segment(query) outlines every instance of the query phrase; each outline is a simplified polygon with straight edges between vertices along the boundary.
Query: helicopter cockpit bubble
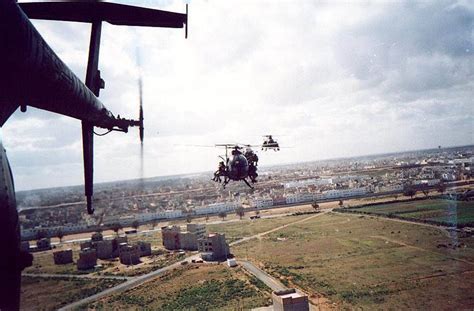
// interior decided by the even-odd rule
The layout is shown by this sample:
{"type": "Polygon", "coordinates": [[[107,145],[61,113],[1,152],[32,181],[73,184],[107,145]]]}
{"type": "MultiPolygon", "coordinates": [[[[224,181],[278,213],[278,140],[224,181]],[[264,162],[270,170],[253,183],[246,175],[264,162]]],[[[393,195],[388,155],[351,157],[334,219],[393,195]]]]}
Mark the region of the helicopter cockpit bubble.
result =
{"type": "Polygon", "coordinates": [[[242,179],[248,177],[248,162],[245,156],[240,153],[239,154],[235,154],[228,164],[229,176],[232,179],[242,179]]]}

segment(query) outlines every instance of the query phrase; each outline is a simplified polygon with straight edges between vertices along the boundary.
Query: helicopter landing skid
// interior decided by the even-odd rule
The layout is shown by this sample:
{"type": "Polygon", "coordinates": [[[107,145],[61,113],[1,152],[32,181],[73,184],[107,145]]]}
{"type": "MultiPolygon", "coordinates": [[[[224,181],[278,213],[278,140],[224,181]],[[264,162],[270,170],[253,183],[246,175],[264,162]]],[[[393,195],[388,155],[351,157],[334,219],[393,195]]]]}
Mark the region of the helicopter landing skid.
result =
{"type": "Polygon", "coordinates": [[[243,179],[243,180],[249,188],[254,189],[254,187],[249,184],[249,182],[245,179],[243,179]]]}

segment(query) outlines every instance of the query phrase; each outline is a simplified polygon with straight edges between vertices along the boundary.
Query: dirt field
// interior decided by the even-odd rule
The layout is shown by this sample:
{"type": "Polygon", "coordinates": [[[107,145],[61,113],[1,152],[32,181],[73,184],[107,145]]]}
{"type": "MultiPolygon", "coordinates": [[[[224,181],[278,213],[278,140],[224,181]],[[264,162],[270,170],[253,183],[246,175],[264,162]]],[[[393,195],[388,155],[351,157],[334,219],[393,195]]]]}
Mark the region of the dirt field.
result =
{"type": "Polygon", "coordinates": [[[55,310],[62,306],[94,294],[105,289],[119,284],[122,281],[114,280],[102,280],[70,279],[66,278],[62,279],[53,279],[26,277],[22,277],[21,306],[21,310],[55,310]]]}
{"type": "Polygon", "coordinates": [[[190,264],[183,267],[121,294],[111,296],[89,305],[89,308],[94,308],[102,310],[141,310],[145,308],[149,310],[224,310],[248,309],[263,306],[270,304],[270,294],[253,278],[248,276],[239,268],[229,268],[223,264],[190,264]]]}
{"type": "Polygon", "coordinates": [[[461,237],[437,228],[366,216],[330,213],[286,228],[268,235],[258,240],[253,240],[233,248],[233,253],[242,258],[246,257],[259,264],[272,274],[281,278],[284,283],[302,288],[311,295],[313,303],[317,304],[319,295],[329,300],[322,307],[330,308],[409,309],[474,309],[474,239],[461,237]]]}

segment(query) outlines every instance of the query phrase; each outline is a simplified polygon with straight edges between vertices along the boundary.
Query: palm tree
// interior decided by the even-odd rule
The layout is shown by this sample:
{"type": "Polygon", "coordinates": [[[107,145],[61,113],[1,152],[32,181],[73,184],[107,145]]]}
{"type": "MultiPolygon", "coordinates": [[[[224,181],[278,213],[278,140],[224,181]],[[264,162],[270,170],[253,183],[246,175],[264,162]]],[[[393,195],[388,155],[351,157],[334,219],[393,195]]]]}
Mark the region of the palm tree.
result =
{"type": "Polygon", "coordinates": [[[226,217],[227,217],[227,213],[223,211],[219,213],[218,216],[222,218],[223,222],[226,217]]]}
{"type": "Polygon", "coordinates": [[[192,216],[189,214],[187,214],[186,217],[186,221],[187,223],[191,223],[192,221],[192,216]]]}
{"type": "Polygon", "coordinates": [[[122,229],[122,225],[120,223],[116,223],[112,225],[111,228],[116,234],[118,236],[119,229],[120,230],[122,229]]]}
{"type": "Polygon", "coordinates": [[[59,242],[62,243],[62,240],[64,236],[64,233],[62,229],[58,229],[56,233],[56,237],[60,238],[59,239],[59,242]]]}
{"type": "Polygon", "coordinates": [[[140,225],[140,224],[136,219],[132,224],[132,228],[134,228],[135,230],[139,230],[138,229],[140,225]]]}
{"type": "Polygon", "coordinates": [[[416,194],[416,192],[417,192],[415,188],[410,185],[408,186],[406,186],[403,191],[403,195],[408,196],[410,196],[412,200],[413,198],[416,194]]]}
{"type": "Polygon", "coordinates": [[[243,207],[239,207],[236,211],[236,215],[238,215],[240,219],[240,221],[245,214],[245,211],[244,211],[243,207]]]}

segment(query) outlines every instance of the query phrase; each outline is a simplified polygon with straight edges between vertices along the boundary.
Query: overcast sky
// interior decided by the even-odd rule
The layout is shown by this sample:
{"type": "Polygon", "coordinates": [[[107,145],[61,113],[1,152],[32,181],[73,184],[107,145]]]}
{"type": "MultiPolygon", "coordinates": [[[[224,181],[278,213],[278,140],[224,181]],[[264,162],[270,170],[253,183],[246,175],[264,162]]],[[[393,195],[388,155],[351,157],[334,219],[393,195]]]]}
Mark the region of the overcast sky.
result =
{"type": "MultiPolygon", "coordinates": [[[[103,103],[115,114],[130,117],[138,116],[138,71],[143,71],[145,124],[144,177],[214,170],[221,150],[181,146],[186,143],[203,145],[228,142],[261,143],[263,134],[275,134],[281,145],[291,147],[278,152],[260,152],[260,164],[264,165],[427,148],[470,144],[474,143],[474,46],[474,5],[472,1],[432,1],[395,3],[386,1],[210,1],[190,1],[189,12],[189,37],[185,41],[183,29],[131,28],[104,24],[99,66],[106,85],[100,96],[103,103]],[[137,46],[141,60],[140,70],[136,60],[137,46]]],[[[9,156],[18,190],[83,183],[82,153],[80,121],[29,107],[27,113],[15,112],[2,129],[3,140],[9,156]]],[[[121,180],[141,177],[138,131],[133,129],[127,134],[115,132],[95,139],[95,182],[121,180]]],[[[35,26],[58,55],[80,78],[84,80],[90,29],[88,24],[35,21],[35,26]]],[[[182,12],[186,9],[183,1],[121,1],[126,3],[182,12]]]]}

